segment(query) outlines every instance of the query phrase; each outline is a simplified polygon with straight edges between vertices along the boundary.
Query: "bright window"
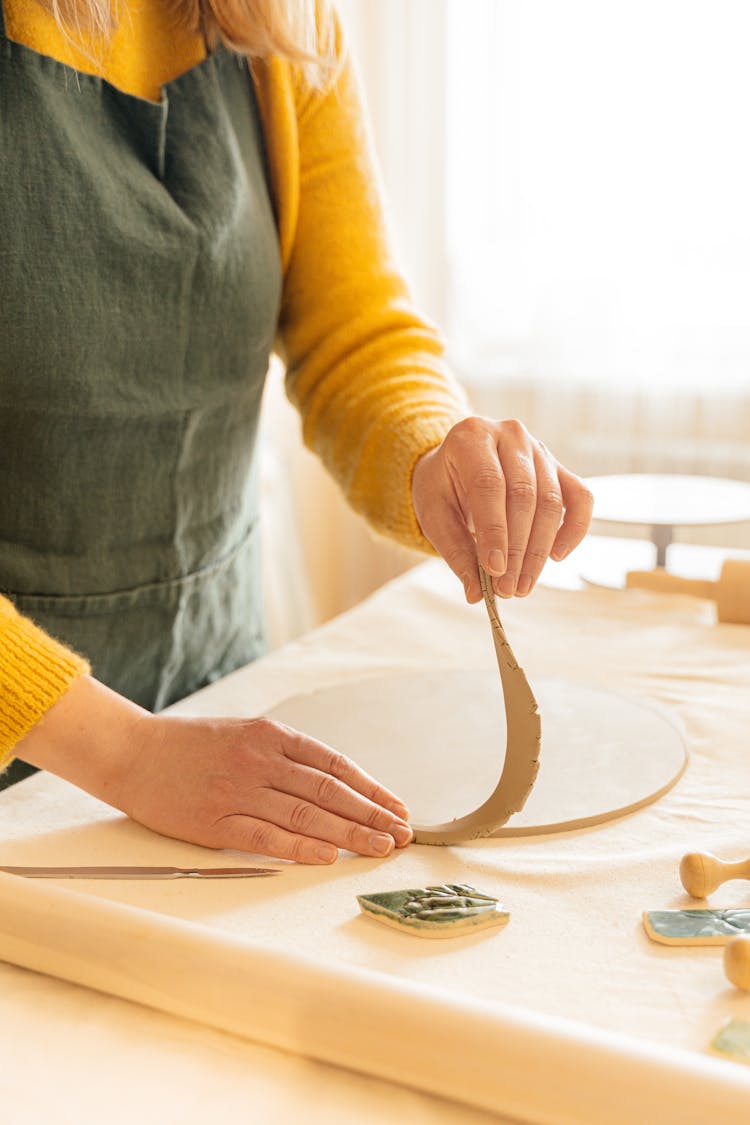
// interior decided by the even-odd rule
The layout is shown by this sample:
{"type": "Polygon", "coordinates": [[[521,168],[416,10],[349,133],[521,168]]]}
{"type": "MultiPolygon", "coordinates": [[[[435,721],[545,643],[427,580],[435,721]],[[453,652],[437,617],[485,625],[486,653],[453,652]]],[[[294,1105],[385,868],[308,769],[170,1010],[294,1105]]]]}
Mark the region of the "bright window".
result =
{"type": "Polygon", "coordinates": [[[448,335],[460,367],[491,377],[592,381],[601,386],[702,389],[750,387],[750,6],[741,0],[446,0],[446,114],[448,335]]]}

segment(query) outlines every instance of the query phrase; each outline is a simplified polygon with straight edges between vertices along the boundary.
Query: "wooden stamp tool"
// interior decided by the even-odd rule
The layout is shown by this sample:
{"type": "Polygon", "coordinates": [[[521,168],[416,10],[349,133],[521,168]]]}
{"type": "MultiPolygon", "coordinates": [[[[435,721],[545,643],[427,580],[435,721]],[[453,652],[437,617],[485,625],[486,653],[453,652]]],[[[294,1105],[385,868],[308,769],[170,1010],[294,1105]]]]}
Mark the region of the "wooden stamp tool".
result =
{"type": "Polygon", "coordinates": [[[695,852],[686,854],[680,863],[680,876],[684,890],[694,898],[705,898],[726,881],[734,879],[750,879],[750,859],[734,862],[725,862],[710,853],[695,852]]]}
{"type": "Polygon", "coordinates": [[[750,936],[739,936],[732,939],[725,948],[723,957],[724,971],[727,979],[739,989],[750,990],[750,936]]]}

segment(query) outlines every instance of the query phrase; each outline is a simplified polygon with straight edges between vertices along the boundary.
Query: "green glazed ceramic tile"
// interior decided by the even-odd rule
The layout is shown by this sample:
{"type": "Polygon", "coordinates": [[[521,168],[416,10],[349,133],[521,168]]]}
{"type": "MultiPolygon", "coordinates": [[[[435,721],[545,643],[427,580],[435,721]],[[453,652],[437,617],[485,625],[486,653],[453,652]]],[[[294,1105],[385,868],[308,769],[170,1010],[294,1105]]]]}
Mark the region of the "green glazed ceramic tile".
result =
{"type": "Polygon", "coordinates": [[[361,910],[380,922],[425,937],[451,937],[489,927],[504,926],[511,915],[503,909],[496,898],[486,895],[467,884],[445,884],[434,886],[356,896],[361,910]]]}
{"type": "Polygon", "coordinates": [[[659,943],[677,945],[726,945],[732,938],[742,934],[750,934],[750,909],[687,909],[644,912],[643,919],[644,927],[649,937],[659,943]]]}
{"type": "Polygon", "coordinates": [[[711,1043],[711,1049],[722,1056],[750,1064],[750,1021],[737,1019],[729,1019],[720,1029],[711,1043]]]}

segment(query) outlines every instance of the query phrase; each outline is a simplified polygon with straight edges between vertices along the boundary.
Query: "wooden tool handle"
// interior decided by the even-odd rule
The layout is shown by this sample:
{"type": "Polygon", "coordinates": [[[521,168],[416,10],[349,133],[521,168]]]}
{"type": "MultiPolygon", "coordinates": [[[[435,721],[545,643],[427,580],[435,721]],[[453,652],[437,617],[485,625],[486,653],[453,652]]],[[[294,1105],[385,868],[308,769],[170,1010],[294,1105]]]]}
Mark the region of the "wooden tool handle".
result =
{"type": "Polygon", "coordinates": [[[732,879],[750,878],[750,859],[736,862],[725,862],[710,853],[698,853],[685,854],[680,865],[680,875],[683,886],[689,895],[696,898],[705,898],[725,882],[732,879]]]}
{"type": "Polygon", "coordinates": [[[732,939],[724,949],[723,962],[725,974],[728,980],[738,988],[744,990],[750,990],[750,936],[743,935],[732,939]]]}
{"type": "Polygon", "coordinates": [[[750,560],[730,559],[724,562],[719,580],[715,581],[684,578],[659,568],[649,571],[631,571],[626,576],[626,587],[643,589],[659,593],[678,593],[716,601],[718,622],[750,625],[750,560]]]}
{"type": "Polygon", "coordinates": [[[723,565],[716,593],[718,618],[719,622],[750,625],[750,561],[735,559],[727,559],[723,565]]]}
{"type": "Polygon", "coordinates": [[[660,567],[650,571],[629,571],[626,576],[626,587],[648,590],[654,592],[683,594],[713,600],[717,598],[718,583],[708,580],[690,579],[674,575],[660,567]]]}

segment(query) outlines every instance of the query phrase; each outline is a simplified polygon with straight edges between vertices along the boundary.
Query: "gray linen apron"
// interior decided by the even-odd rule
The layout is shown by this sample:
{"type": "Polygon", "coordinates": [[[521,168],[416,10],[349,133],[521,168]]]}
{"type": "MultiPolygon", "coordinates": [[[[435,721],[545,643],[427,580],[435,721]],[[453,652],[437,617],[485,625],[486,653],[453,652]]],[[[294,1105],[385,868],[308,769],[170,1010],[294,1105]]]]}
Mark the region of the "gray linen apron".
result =
{"type": "Polygon", "coordinates": [[[267,185],[262,135],[249,68],[223,47],[165,87],[159,104],[144,100],[7,39],[0,13],[0,588],[25,615],[90,659],[97,678],[154,711],[258,656],[263,647],[255,443],[262,389],[278,316],[281,276],[277,235],[267,185]]]}

